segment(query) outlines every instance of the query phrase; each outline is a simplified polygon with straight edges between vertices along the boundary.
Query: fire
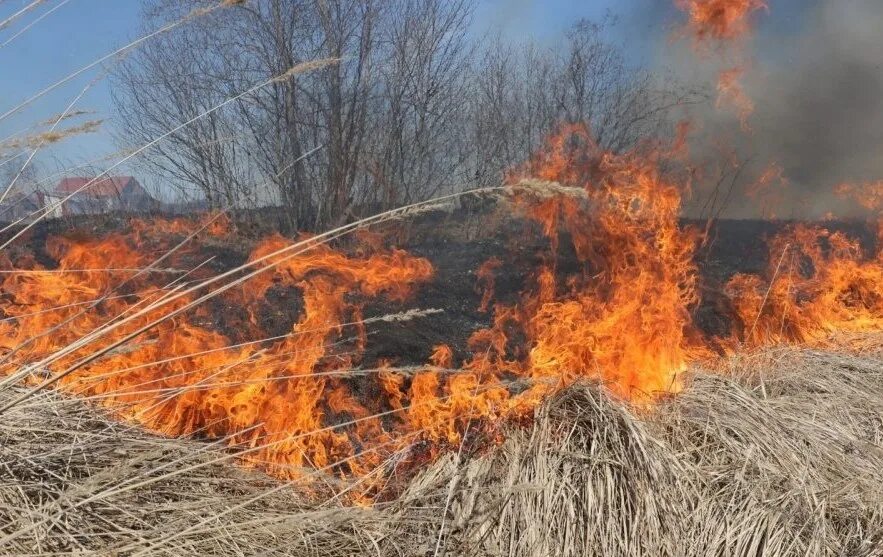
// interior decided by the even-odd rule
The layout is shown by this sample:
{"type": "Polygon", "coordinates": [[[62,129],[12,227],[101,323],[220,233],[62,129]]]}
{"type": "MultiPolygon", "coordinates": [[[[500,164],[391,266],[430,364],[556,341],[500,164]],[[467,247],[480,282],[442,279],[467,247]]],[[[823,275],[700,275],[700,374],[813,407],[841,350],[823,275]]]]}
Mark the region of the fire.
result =
{"type": "MultiPolygon", "coordinates": [[[[302,297],[303,315],[288,333],[274,340],[236,345],[229,336],[204,324],[205,309],[163,321],[127,349],[114,352],[87,365],[59,381],[63,390],[96,400],[120,416],[170,436],[197,433],[206,437],[228,439],[232,446],[260,448],[247,453],[246,459],[281,477],[297,477],[303,468],[322,468],[356,454],[359,444],[391,441],[381,428],[379,418],[369,418],[381,409],[356,399],[343,371],[355,367],[364,337],[359,298],[383,297],[394,301],[408,297],[417,283],[428,280],[433,273],[429,262],[395,250],[354,259],[325,246],[300,255],[274,261],[275,268],[224,299],[224,304],[243,311],[228,310],[229,328],[254,334],[263,333],[258,315],[266,309],[268,291],[297,288],[302,297]],[[327,429],[328,418],[356,422],[343,432],[327,429]]],[[[16,273],[8,274],[3,282],[5,320],[0,323],[0,346],[4,351],[6,372],[49,355],[94,330],[170,291],[172,284],[146,275],[130,281],[122,295],[106,295],[171,245],[162,241],[155,252],[143,238],[141,224],[129,235],[115,234],[102,239],[52,238],[46,248],[59,267],[51,271],[32,261],[16,261],[16,273]],[[109,262],[128,271],[107,270],[109,262]]],[[[270,236],[253,249],[252,260],[271,253],[291,241],[270,236]]],[[[376,465],[376,454],[338,467],[357,474],[376,465]]],[[[42,372],[48,376],[58,373],[84,354],[76,352],[42,372]]],[[[120,339],[157,316],[149,313],[114,334],[120,339]]],[[[159,222],[156,230],[180,232],[180,223],[159,222]]],[[[173,259],[181,265],[199,249],[192,249],[173,259]]],[[[176,309],[190,301],[187,297],[174,303],[176,309]]]]}
{"type": "Polygon", "coordinates": [[[597,378],[624,398],[643,398],[678,389],[678,374],[684,369],[692,351],[688,338],[691,330],[690,309],[698,300],[696,288],[697,271],[692,258],[699,238],[696,230],[680,228],[678,219],[684,185],[663,176],[658,167],[663,153],[651,147],[648,153],[638,150],[620,155],[601,150],[584,127],[575,126],[554,138],[549,149],[536,156],[521,173],[584,190],[586,197],[557,197],[525,208],[528,217],[540,223],[552,246],[549,262],[536,273],[534,290],[525,294],[517,312],[531,345],[524,372],[539,383],[528,392],[528,396],[547,393],[550,385],[559,388],[581,378],[597,378]],[[582,268],[576,275],[562,276],[556,272],[555,257],[562,229],[567,234],[582,268]]]}
{"type": "Polygon", "coordinates": [[[482,264],[476,272],[477,282],[476,286],[482,296],[479,306],[479,312],[487,312],[494,294],[496,274],[503,263],[498,257],[491,257],[482,264]]]}
{"type": "MultiPolygon", "coordinates": [[[[681,33],[691,38],[695,49],[702,54],[711,48],[728,49],[734,44],[738,46],[751,32],[751,13],[769,8],[763,0],[675,0],[676,7],[687,14],[688,20],[681,33]]],[[[742,61],[743,57],[737,48],[735,58],[742,62],[719,71],[717,79],[717,107],[730,106],[734,108],[739,118],[742,131],[749,131],[748,119],[754,111],[754,103],[745,91],[743,84],[747,64],[742,61]]],[[[733,64],[732,60],[726,64],[733,64]]]]}
{"type": "Polygon", "coordinates": [[[865,209],[879,213],[883,208],[883,181],[871,181],[873,182],[855,183],[846,182],[838,184],[834,189],[835,194],[843,198],[852,200],[865,209]]]}
{"type": "Polygon", "coordinates": [[[738,115],[742,129],[746,131],[750,129],[748,123],[748,119],[754,111],[754,103],[745,92],[741,82],[745,72],[744,68],[738,66],[721,72],[718,77],[717,90],[718,90],[717,107],[732,106],[736,111],[738,115]]]}
{"type": "Polygon", "coordinates": [[[795,225],[769,242],[769,266],[765,276],[738,274],[729,281],[727,289],[736,311],[739,325],[738,340],[753,346],[775,343],[813,343],[822,341],[836,331],[863,332],[883,329],[883,298],[879,286],[883,280],[883,251],[867,258],[860,243],[840,232],[831,232],[824,228],[804,225],[795,225]]]}
{"type": "Polygon", "coordinates": [[[762,218],[773,219],[777,217],[775,211],[782,206],[790,183],[784,174],[784,169],[777,162],[771,162],[761,173],[745,190],[746,196],[757,204],[762,218]]]}
{"type": "MultiPolygon", "coordinates": [[[[219,270],[208,249],[233,238],[234,226],[223,219],[134,221],[130,231],[97,238],[75,235],[50,237],[36,256],[25,251],[2,261],[0,340],[3,372],[14,373],[111,324],[117,328],[97,345],[85,346],[32,373],[31,384],[56,376],[60,390],[90,399],[119,417],[167,435],[193,435],[225,441],[242,461],[282,478],[306,478],[318,473],[360,480],[353,501],[369,501],[383,493],[392,477],[469,440],[467,431],[494,441],[504,420],[527,418],[543,399],[576,381],[599,381],[617,396],[643,406],[682,387],[681,375],[690,363],[727,349],[785,342],[822,342],[831,332],[883,330],[883,252],[872,252],[844,234],[813,226],[793,226],[769,242],[769,267],[764,275],[737,274],[726,284],[732,332],[719,338],[706,334],[695,318],[701,282],[698,251],[703,232],[680,221],[682,197],[691,189],[687,174],[671,170],[684,155],[677,139],[671,148],[647,143],[620,154],[601,149],[584,126],[564,127],[544,148],[507,178],[512,184],[533,180],[535,189],[514,189],[511,208],[547,240],[540,259],[515,303],[495,302],[496,277],[512,271],[506,258],[489,259],[477,269],[475,287],[481,298],[477,311],[491,313],[491,325],[471,333],[466,357],[446,343],[434,347],[428,363],[398,368],[393,360],[363,361],[368,339],[363,312],[368,300],[402,303],[434,276],[430,261],[387,246],[379,234],[362,234],[357,247],[347,251],[317,242],[309,249],[279,253],[294,242],[277,234],[256,242],[247,260],[265,271],[201,306],[161,319],[196,299],[185,295],[156,310],[150,304],[178,292],[183,283],[215,276],[219,270]],[[100,348],[122,339],[157,319],[158,323],[134,339],[62,377],[60,373],[100,348]],[[299,318],[283,332],[273,327],[274,312],[285,303],[299,318]],[[160,267],[144,269],[177,245],[160,267]],[[561,264],[565,253],[577,263],[561,264]]],[[[769,182],[779,175],[771,166],[769,182]]]]}
{"type": "Polygon", "coordinates": [[[711,40],[718,41],[730,41],[742,38],[750,32],[750,16],[753,12],[767,8],[767,4],[762,0],[675,0],[675,5],[681,10],[688,14],[689,20],[686,26],[686,30],[698,44],[711,40]]]}

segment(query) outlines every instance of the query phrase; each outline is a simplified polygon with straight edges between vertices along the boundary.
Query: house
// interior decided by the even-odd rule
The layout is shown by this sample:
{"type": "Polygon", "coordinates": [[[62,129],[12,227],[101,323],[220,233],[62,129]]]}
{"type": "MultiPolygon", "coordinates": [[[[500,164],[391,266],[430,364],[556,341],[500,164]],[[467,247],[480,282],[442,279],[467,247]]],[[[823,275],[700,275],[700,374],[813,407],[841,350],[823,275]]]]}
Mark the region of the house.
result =
{"type": "Polygon", "coordinates": [[[41,192],[36,192],[26,193],[19,191],[10,191],[0,205],[0,222],[29,222],[39,215],[40,211],[45,207],[45,195],[41,192]]]}
{"type": "Polygon", "coordinates": [[[156,209],[160,203],[150,195],[133,176],[115,176],[101,178],[77,177],[65,178],[60,181],[54,190],[46,195],[45,202],[48,207],[61,204],[50,216],[60,216],[84,214],[97,214],[114,211],[143,212],[156,209]]]}

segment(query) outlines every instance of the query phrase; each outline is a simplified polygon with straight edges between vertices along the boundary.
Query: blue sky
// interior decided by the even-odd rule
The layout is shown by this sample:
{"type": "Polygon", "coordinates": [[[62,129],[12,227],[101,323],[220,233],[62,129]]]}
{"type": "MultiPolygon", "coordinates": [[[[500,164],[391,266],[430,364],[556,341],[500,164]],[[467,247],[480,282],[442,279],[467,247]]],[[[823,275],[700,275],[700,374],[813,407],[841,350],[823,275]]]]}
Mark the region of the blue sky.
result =
{"type": "MultiPolygon", "coordinates": [[[[0,83],[0,115],[38,91],[138,36],[140,0],[68,0],[63,5],[7,45],[0,47],[0,83]]],[[[531,38],[541,43],[553,44],[570,24],[581,17],[599,19],[609,12],[621,19],[612,39],[621,44],[630,60],[636,65],[653,63],[662,37],[671,30],[679,17],[668,0],[479,0],[475,12],[475,33],[498,32],[505,38],[515,41],[531,38]]],[[[75,108],[96,110],[96,117],[109,119],[101,132],[77,138],[47,150],[43,157],[52,167],[54,156],[64,165],[76,163],[113,152],[115,148],[109,131],[117,124],[111,121],[112,109],[107,81],[103,80],[89,90],[75,108]]],[[[0,120],[0,140],[61,111],[97,74],[93,70],[73,80],[16,114],[0,120]]],[[[794,24],[794,14],[800,12],[799,7],[817,0],[777,0],[777,10],[770,15],[768,24],[786,29],[794,24]]],[[[45,11],[61,4],[64,0],[47,0],[0,32],[0,45],[45,11]]],[[[27,5],[33,0],[0,0],[0,22],[27,5]]]]}
{"type": "MultiPolygon", "coordinates": [[[[138,23],[139,2],[130,0],[70,0],[5,46],[0,47],[0,70],[2,77],[0,91],[0,115],[49,85],[103,56],[135,35],[138,23]]],[[[0,138],[4,138],[42,120],[62,111],[97,74],[93,70],[66,84],[12,116],[0,121],[0,138]]],[[[63,149],[54,149],[61,157],[79,159],[84,155],[88,157],[114,148],[105,133],[80,140],[85,146],[65,145],[63,149]]],[[[94,118],[106,118],[111,99],[105,82],[100,82],[83,96],[76,108],[94,110],[99,113],[94,118]]],[[[58,4],[61,0],[52,0],[25,15],[0,33],[1,45],[44,11],[58,4]]],[[[0,5],[0,19],[4,19],[30,3],[23,0],[8,0],[0,5]]]]}
{"type": "MultiPolygon", "coordinates": [[[[138,36],[140,0],[69,0],[5,46],[0,47],[0,66],[3,77],[0,92],[0,115],[41,90],[138,36]]],[[[579,1],[559,0],[480,0],[475,10],[475,33],[498,32],[504,37],[515,41],[531,38],[543,43],[554,43],[571,23],[582,17],[600,19],[606,12],[621,13],[625,4],[616,0],[579,1]]],[[[77,104],[77,108],[96,110],[95,118],[108,118],[101,132],[80,137],[46,150],[42,158],[53,160],[57,156],[61,164],[76,163],[113,152],[114,144],[108,131],[114,126],[109,88],[106,79],[91,87],[77,104]]],[[[96,71],[90,71],[64,85],[12,116],[0,120],[0,139],[21,131],[63,110],[96,75],[96,71]]],[[[60,4],[64,0],[48,0],[0,32],[0,45],[44,12],[60,4]]],[[[29,5],[31,0],[0,0],[0,21],[29,5]]]]}

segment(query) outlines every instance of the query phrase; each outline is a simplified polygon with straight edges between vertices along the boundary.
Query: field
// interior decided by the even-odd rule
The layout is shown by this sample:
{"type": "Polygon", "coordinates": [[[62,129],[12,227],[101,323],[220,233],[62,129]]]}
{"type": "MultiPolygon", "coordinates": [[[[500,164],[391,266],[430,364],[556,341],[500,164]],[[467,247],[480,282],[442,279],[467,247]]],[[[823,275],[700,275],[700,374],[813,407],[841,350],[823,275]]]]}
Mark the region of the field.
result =
{"type": "Polygon", "coordinates": [[[720,370],[693,370],[686,391],[647,410],[628,408],[591,384],[575,385],[542,407],[532,425],[511,427],[503,444],[490,449],[448,453],[414,478],[396,499],[368,508],[345,506],[334,496],[320,503],[299,500],[298,482],[283,483],[232,463],[230,453],[213,444],[157,437],[105,418],[83,403],[48,392],[9,413],[2,422],[2,544],[5,553],[21,555],[72,552],[81,554],[388,555],[880,555],[883,532],[883,408],[883,372],[879,336],[840,338],[851,347],[850,355],[833,350],[775,349],[731,359],[720,370]]]}
{"type": "Polygon", "coordinates": [[[261,555],[328,556],[883,557],[883,160],[881,0],[796,2],[784,0],[502,0],[35,0],[0,1],[0,67],[7,106],[0,108],[0,555],[261,555]]]}
{"type": "MultiPolygon", "coordinates": [[[[364,555],[878,555],[883,549],[883,337],[871,333],[833,335],[815,348],[779,346],[745,350],[692,365],[683,378],[683,391],[645,405],[625,402],[594,381],[579,380],[523,418],[488,431],[480,419],[468,422],[459,445],[449,445],[422,466],[391,467],[385,496],[369,505],[352,504],[362,480],[321,468],[283,481],[239,460],[236,447],[210,436],[168,437],[148,432],[77,398],[48,389],[10,409],[2,423],[2,536],[0,545],[7,554],[39,554],[364,555]]],[[[360,364],[366,369],[395,354],[400,367],[425,363],[435,343],[450,342],[457,363],[467,359],[469,334],[491,324],[490,314],[477,310],[481,298],[474,271],[487,258],[504,257],[512,268],[496,284],[496,300],[515,302],[545,242],[513,242],[511,237],[541,238],[519,223],[498,222],[479,238],[469,224],[495,217],[456,212],[428,214],[386,237],[432,262],[436,275],[404,304],[367,304],[364,310],[368,341],[360,364]],[[430,307],[444,310],[412,322],[371,322],[371,316],[430,307]]],[[[716,335],[727,322],[722,287],[737,272],[761,272],[768,264],[764,239],[786,229],[789,223],[722,221],[702,265],[704,301],[695,311],[701,328],[716,335]]],[[[42,247],[51,234],[100,236],[126,229],[128,220],[92,217],[64,225],[52,221],[36,229],[27,243],[35,259],[54,264],[42,247]]],[[[296,291],[268,293],[273,310],[260,314],[267,335],[291,330],[305,309],[296,291]]],[[[218,273],[245,261],[245,249],[264,233],[240,224],[237,238],[206,245],[218,273]]],[[[210,304],[214,326],[222,330],[235,308],[220,300],[210,304]]],[[[859,223],[828,224],[870,242],[870,231],[859,223]]],[[[558,263],[560,270],[579,265],[565,250],[558,263]]],[[[23,394],[23,387],[5,388],[3,403],[23,394]]],[[[360,397],[379,396],[356,385],[353,392],[360,397]]]]}

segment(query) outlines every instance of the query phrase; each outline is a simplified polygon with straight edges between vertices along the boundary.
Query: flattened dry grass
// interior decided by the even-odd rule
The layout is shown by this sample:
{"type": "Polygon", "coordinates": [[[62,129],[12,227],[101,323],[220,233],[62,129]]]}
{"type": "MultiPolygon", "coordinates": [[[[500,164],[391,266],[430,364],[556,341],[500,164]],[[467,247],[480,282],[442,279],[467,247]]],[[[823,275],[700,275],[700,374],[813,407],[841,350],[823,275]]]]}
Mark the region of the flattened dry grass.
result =
{"type": "Polygon", "coordinates": [[[237,555],[579,555],[630,556],[827,555],[872,556],[883,554],[883,365],[878,338],[865,338],[863,354],[790,348],[736,357],[714,372],[693,371],[685,391],[647,410],[629,409],[593,384],[573,387],[540,409],[531,428],[512,428],[505,443],[482,455],[448,454],[419,474],[396,500],[369,508],[345,507],[337,497],[311,504],[298,497],[301,490],[232,464],[220,445],[159,438],[102,418],[91,407],[48,391],[6,414],[0,425],[0,551],[6,554],[237,555]]]}

